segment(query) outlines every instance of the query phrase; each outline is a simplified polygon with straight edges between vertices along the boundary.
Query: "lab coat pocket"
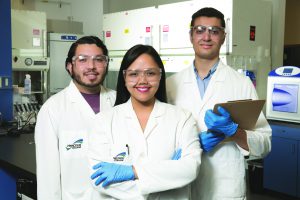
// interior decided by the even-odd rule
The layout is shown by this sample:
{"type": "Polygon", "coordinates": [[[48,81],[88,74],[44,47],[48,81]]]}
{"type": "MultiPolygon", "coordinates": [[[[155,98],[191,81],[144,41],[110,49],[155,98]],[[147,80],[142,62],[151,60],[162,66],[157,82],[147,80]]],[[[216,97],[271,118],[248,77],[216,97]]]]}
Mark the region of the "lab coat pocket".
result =
{"type": "Polygon", "coordinates": [[[66,159],[82,158],[85,157],[87,143],[87,139],[86,134],[87,136],[86,130],[74,130],[70,131],[62,131],[61,134],[59,144],[62,154],[62,156],[66,159]]]}
{"type": "Polygon", "coordinates": [[[110,154],[111,154],[111,146],[110,142],[105,133],[106,132],[92,132],[89,137],[88,154],[89,158],[96,160],[103,161],[108,159],[110,154]]]}

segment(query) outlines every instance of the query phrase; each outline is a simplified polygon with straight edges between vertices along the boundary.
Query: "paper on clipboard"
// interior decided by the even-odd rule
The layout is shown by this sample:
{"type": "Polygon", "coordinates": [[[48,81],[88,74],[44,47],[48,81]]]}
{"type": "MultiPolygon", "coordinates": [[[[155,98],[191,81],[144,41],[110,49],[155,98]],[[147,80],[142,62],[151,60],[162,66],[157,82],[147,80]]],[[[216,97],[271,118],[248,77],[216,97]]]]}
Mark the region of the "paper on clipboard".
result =
{"type": "Polygon", "coordinates": [[[247,130],[252,130],[255,126],[261,111],[262,111],[263,105],[264,107],[265,100],[240,100],[236,101],[230,101],[225,103],[221,103],[215,104],[213,111],[218,114],[217,107],[221,106],[229,112],[233,121],[238,124],[240,128],[247,130]]]}

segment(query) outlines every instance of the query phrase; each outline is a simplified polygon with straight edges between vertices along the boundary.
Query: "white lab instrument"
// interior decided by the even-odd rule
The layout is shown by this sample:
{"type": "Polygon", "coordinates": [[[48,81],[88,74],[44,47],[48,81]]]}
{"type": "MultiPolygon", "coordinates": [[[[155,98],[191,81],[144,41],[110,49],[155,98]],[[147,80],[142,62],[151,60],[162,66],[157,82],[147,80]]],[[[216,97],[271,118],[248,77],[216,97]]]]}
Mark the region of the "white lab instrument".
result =
{"type": "Polygon", "coordinates": [[[293,66],[283,66],[271,71],[268,76],[267,99],[267,104],[266,115],[268,119],[283,121],[293,122],[300,123],[300,68],[293,66]]]}
{"type": "MultiPolygon", "coordinates": [[[[49,59],[46,54],[47,48],[46,31],[47,33],[46,17],[46,13],[38,11],[19,10],[15,10],[11,9],[12,45],[12,68],[13,72],[12,81],[16,88],[13,99],[14,105],[24,104],[24,99],[28,100],[30,104],[41,104],[47,99],[47,75],[49,67],[49,59]],[[28,79],[24,83],[24,77],[30,75],[31,83],[31,90],[29,95],[28,79]],[[23,96],[25,92],[26,96],[23,96]]],[[[14,115],[18,116],[18,111],[14,108],[14,115]]]]}
{"type": "Polygon", "coordinates": [[[12,42],[13,56],[15,51],[22,56],[22,55],[27,56],[40,56],[38,57],[46,56],[46,33],[47,29],[46,20],[46,12],[35,11],[21,10],[17,10],[11,9],[12,35],[12,42]]]}
{"type": "Polygon", "coordinates": [[[68,73],[65,68],[65,61],[71,44],[81,37],[83,36],[81,35],[69,33],[49,33],[48,36],[48,56],[51,60],[50,65],[48,82],[49,84],[49,92],[48,90],[49,95],[52,95],[60,91],[66,87],[67,87],[71,79],[69,74],[68,73]]]}
{"type": "Polygon", "coordinates": [[[47,28],[46,21],[47,21],[45,12],[33,11],[21,10],[17,10],[11,9],[12,37],[12,65],[13,71],[33,71],[48,70],[49,66],[49,59],[47,59],[47,45],[46,34],[47,28]]]}

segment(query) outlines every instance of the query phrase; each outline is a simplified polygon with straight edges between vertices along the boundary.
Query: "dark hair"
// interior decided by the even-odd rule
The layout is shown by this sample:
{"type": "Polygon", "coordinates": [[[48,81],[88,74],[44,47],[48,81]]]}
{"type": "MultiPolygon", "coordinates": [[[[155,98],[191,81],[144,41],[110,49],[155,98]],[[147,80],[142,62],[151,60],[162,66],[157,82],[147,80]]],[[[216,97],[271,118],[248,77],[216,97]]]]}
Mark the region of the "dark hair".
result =
{"type": "Polygon", "coordinates": [[[151,56],[158,66],[162,71],[160,80],[159,87],[155,95],[156,99],[157,99],[162,102],[167,102],[166,88],[165,77],[166,79],[164,67],[161,59],[159,55],[155,49],[152,46],[139,44],[132,47],[128,50],[123,58],[119,72],[118,77],[117,88],[117,92],[116,97],[115,106],[123,103],[127,102],[130,97],[130,94],[127,89],[125,85],[125,81],[123,73],[123,70],[126,70],[140,55],[145,54],[151,56]]]}
{"type": "Polygon", "coordinates": [[[214,8],[210,7],[207,7],[203,8],[199,10],[192,15],[191,26],[192,28],[194,25],[194,23],[196,18],[204,16],[205,17],[213,17],[217,18],[221,20],[221,26],[225,28],[225,22],[223,13],[222,13],[218,10],[214,8]]]}
{"type": "MultiPolygon", "coordinates": [[[[68,63],[72,63],[72,59],[75,54],[76,50],[78,46],[78,45],[85,44],[94,44],[100,48],[101,49],[102,49],[104,55],[108,56],[108,50],[104,43],[97,37],[95,36],[83,36],[72,44],[69,49],[67,57],[65,61],[65,67],[68,73],[69,73],[68,69],[67,68],[68,63]]],[[[106,74],[108,70],[108,68],[109,62],[108,61],[106,69],[106,74]]]]}

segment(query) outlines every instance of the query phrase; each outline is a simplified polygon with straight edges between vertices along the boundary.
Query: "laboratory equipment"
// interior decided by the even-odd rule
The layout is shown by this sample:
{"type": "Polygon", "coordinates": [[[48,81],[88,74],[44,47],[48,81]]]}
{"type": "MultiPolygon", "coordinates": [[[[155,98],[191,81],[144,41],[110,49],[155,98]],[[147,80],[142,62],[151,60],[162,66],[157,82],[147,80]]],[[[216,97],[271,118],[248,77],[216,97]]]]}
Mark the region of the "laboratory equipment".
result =
{"type": "Polygon", "coordinates": [[[49,75],[48,80],[48,92],[50,96],[60,91],[69,85],[71,78],[65,68],[65,60],[67,56],[71,44],[81,37],[83,36],[81,35],[69,33],[49,33],[48,36],[48,58],[49,56],[51,61],[50,63],[50,67],[48,75],[49,75]]]}
{"type": "Polygon", "coordinates": [[[268,119],[282,121],[293,122],[300,123],[300,68],[293,66],[283,66],[271,71],[268,76],[267,99],[266,115],[268,119]]]}
{"type": "MultiPolygon", "coordinates": [[[[41,105],[48,98],[47,89],[47,75],[49,67],[49,62],[50,60],[47,56],[47,46],[46,33],[47,29],[46,22],[46,13],[38,11],[16,10],[11,9],[11,16],[12,40],[12,83],[14,88],[13,101],[14,105],[18,105],[36,104],[41,105]],[[24,80],[26,76],[31,78],[31,89],[30,93],[24,80]]],[[[15,106],[14,107],[14,118],[18,121],[25,119],[29,119],[30,115],[29,114],[30,108],[26,106],[23,107],[24,111],[18,111],[15,106]]],[[[35,118],[31,119],[35,121],[35,118]]]]}
{"type": "Polygon", "coordinates": [[[256,85],[257,92],[260,98],[265,99],[268,73],[271,69],[270,57],[271,31],[271,3],[266,1],[260,0],[249,1],[245,0],[194,0],[161,5],[156,8],[152,7],[106,14],[103,16],[103,39],[108,48],[110,57],[110,63],[109,72],[106,81],[108,87],[115,88],[117,73],[123,56],[126,51],[134,45],[138,43],[152,45],[159,52],[165,67],[167,77],[168,76],[190,66],[193,62],[194,58],[194,51],[190,39],[189,31],[190,29],[191,15],[202,7],[213,7],[219,10],[224,14],[226,23],[226,38],[224,43],[221,48],[220,55],[221,60],[230,65],[235,65],[237,58],[242,58],[243,62],[238,67],[250,72],[249,76],[256,85]]]}

